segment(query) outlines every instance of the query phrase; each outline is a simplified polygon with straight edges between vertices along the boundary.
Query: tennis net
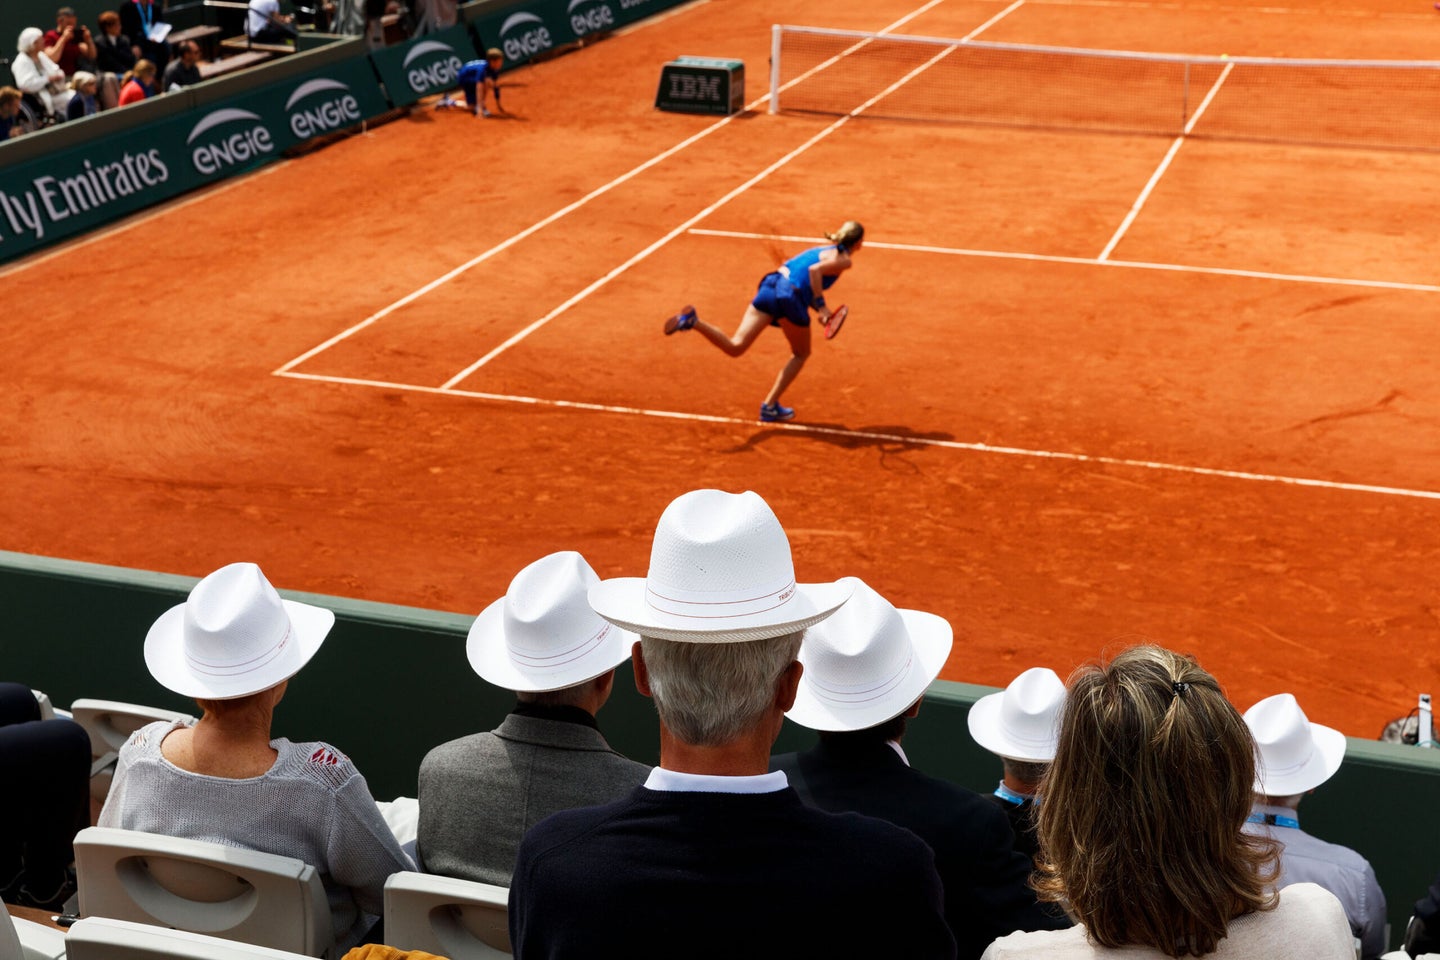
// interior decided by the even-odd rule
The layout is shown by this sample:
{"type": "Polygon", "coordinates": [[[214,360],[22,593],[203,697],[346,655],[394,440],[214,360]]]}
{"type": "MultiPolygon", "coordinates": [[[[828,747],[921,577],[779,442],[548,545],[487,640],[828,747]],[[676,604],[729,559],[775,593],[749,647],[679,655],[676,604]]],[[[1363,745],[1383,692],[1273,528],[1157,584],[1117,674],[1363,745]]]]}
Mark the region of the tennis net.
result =
{"type": "Polygon", "coordinates": [[[1214,138],[1427,151],[1440,150],[1440,61],[1382,61],[1190,56],[1002,43],[780,25],[773,27],[770,110],[886,118],[1214,138]]]}

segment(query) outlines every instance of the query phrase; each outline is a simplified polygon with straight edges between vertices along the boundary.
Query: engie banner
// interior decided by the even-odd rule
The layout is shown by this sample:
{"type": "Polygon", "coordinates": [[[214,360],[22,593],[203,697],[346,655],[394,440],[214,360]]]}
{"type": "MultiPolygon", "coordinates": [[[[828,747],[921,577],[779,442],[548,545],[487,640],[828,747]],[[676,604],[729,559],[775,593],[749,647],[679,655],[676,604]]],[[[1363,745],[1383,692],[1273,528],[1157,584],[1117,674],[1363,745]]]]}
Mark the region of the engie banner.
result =
{"type": "Polygon", "coordinates": [[[677,5],[685,0],[527,0],[475,18],[473,22],[482,49],[497,47],[503,51],[509,65],[523,62],[550,49],[574,42],[593,34],[605,33],[677,5]]]}
{"type": "Polygon", "coordinates": [[[405,43],[372,51],[371,56],[392,104],[397,107],[410,105],[422,98],[458,86],[456,75],[463,63],[478,58],[468,27],[461,25],[411,40],[405,43]]]}
{"type": "Polygon", "coordinates": [[[390,109],[364,56],[332,63],[313,72],[197,108],[148,125],[122,131],[0,170],[0,261],[12,259],[35,248],[100,225],[179,194],[274,160],[285,150],[317,136],[342,130],[390,109]]]}

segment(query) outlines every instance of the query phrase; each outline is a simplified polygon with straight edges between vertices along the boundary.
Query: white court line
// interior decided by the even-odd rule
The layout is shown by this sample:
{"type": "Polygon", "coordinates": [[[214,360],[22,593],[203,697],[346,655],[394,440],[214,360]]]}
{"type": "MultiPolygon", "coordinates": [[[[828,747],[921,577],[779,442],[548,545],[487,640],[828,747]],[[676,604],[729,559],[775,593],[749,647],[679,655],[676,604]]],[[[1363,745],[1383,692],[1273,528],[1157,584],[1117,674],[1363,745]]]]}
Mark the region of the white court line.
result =
{"type": "MultiPolygon", "coordinates": [[[[850,120],[889,95],[960,47],[952,46],[943,50],[849,112],[766,168],[684,222],[638,253],[509,338],[442,384],[441,389],[448,389],[461,382],[558,316],[637,264],[643,261],[694,225],[704,219],[837,131],[850,120]]],[[[1021,6],[1026,0],[1014,0],[1011,4],[971,32],[964,39],[971,39],[1021,6]]]]}
{"type": "MultiPolygon", "coordinates": [[[[293,359],[275,370],[275,374],[285,373],[425,295],[603,195],[620,186],[647,170],[733,122],[736,118],[766,102],[771,96],[767,93],[746,105],[742,114],[731,114],[644,162],[627,172],[439,277],[293,359]]],[[[944,1],[928,0],[921,7],[884,28],[879,33],[892,32],[922,13],[944,1]]],[[[793,79],[786,87],[802,81],[815,72],[828,66],[828,61],[793,79]]]]}
{"type": "Polygon", "coordinates": [[[704,423],[758,427],[807,434],[939,448],[1005,456],[1096,464],[1190,475],[1440,501],[1440,492],[1202,467],[1161,462],[1004,446],[792,423],[759,423],[752,419],[659,410],[578,401],[558,400],[327,375],[287,372],[276,375],[288,378],[500,402],[704,423]]]}
{"type": "Polygon", "coordinates": [[[259,169],[198,190],[188,197],[177,198],[146,211],[139,212],[111,227],[77,237],[67,241],[60,241],[56,247],[31,259],[23,259],[0,269],[0,279],[68,254],[105,238],[127,231],[157,218],[179,210],[226,192],[255,178],[269,174],[289,164],[291,160],[281,160],[259,169]]]}
{"type": "Polygon", "coordinates": [[[1213,100],[1216,94],[1233,69],[1233,64],[1227,64],[1181,133],[1175,140],[1134,203],[1119,227],[1098,257],[1099,261],[1105,261],[1129,229],[1187,137],[1213,100]]]}
{"type": "MultiPolygon", "coordinates": [[[[1229,268],[1194,266],[1140,261],[1110,260],[1076,257],[882,242],[866,238],[866,249],[880,249],[970,257],[1126,268],[1214,275],[1314,284],[1351,286],[1428,293],[1440,293],[1440,285],[1291,274],[1229,268]]],[[[693,235],[725,238],[788,242],[814,242],[815,238],[797,235],[780,235],[695,228],[689,231],[693,235]]]]}

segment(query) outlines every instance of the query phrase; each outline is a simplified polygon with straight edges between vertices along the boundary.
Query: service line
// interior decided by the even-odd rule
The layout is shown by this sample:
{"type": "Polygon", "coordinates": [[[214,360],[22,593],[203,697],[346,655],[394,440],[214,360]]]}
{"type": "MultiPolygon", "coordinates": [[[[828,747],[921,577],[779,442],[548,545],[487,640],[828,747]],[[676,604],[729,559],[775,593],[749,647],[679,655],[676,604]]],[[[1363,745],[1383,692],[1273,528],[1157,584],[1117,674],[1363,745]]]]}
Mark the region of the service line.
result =
{"type": "MultiPolygon", "coordinates": [[[[864,248],[982,258],[1097,266],[1228,276],[1289,282],[1362,287],[1428,293],[1440,293],[1440,285],[1407,282],[1334,277],[1150,262],[1092,258],[959,248],[877,241],[867,238],[864,248]]],[[[798,235],[783,235],[695,228],[688,232],[693,235],[724,238],[803,243],[813,243],[816,238],[798,235]]]]}
{"type": "Polygon", "coordinates": [[[518,404],[672,420],[787,431],[803,435],[829,436],[913,446],[923,446],[994,455],[1092,464],[1245,481],[1440,501],[1440,492],[1396,487],[1267,474],[1070,452],[1050,451],[832,427],[790,422],[761,424],[751,419],[660,410],[597,403],[489,393],[455,388],[444,388],[385,381],[286,371],[276,376],[311,381],[518,404]]]}

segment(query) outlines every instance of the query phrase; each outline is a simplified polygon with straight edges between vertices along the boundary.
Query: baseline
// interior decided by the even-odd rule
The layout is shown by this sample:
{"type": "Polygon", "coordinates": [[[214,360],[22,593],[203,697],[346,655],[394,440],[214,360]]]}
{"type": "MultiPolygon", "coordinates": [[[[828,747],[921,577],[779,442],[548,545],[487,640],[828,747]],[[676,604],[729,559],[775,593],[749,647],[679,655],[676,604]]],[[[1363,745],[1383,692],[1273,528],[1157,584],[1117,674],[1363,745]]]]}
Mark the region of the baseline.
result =
{"type": "Polygon", "coordinates": [[[517,404],[723,425],[755,426],[798,433],[896,443],[911,446],[925,446],[987,454],[1057,461],[1087,463],[1227,479],[1440,501],[1440,492],[1379,485],[1296,477],[1059,451],[1051,451],[912,436],[788,422],[759,424],[753,419],[650,409],[587,402],[521,396],[291,371],[275,375],[286,378],[517,404]]]}
{"type": "MultiPolygon", "coordinates": [[[[769,100],[769,92],[747,104],[740,113],[728,115],[577,200],[569,204],[414,291],[384,307],[364,319],[284,364],[272,372],[277,375],[283,374],[370,326],[548,226],[715,132],[769,100]]],[[[920,7],[881,30],[881,34],[893,32],[945,0],[927,0],[920,7]]],[[[798,83],[826,65],[822,64],[791,82],[798,83]]]]}
{"type": "MultiPolygon", "coordinates": [[[[1356,279],[1247,270],[1235,268],[1209,267],[1139,261],[1091,258],[945,247],[877,241],[866,238],[866,249],[879,249],[969,257],[1111,267],[1205,274],[1312,284],[1351,286],[1428,293],[1440,293],[1440,285],[1395,281],[1356,279]]],[[[694,228],[688,232],[694,235],[724,238],[803,243],[814,241],[814,237],[794,235],[779,235],[694,228]]]]}

